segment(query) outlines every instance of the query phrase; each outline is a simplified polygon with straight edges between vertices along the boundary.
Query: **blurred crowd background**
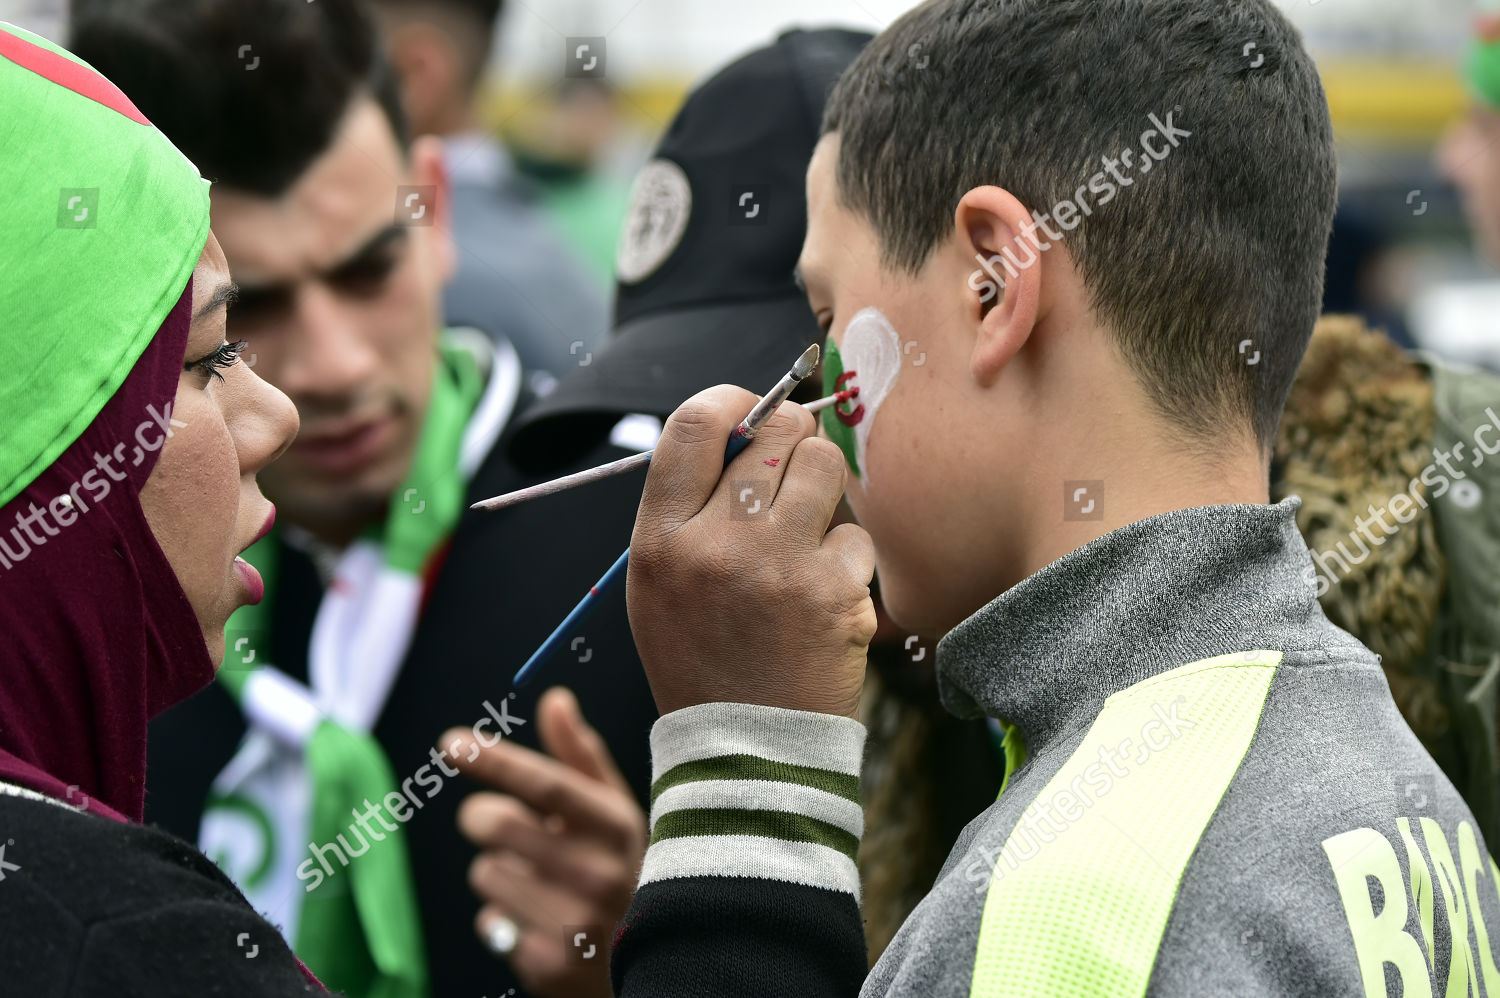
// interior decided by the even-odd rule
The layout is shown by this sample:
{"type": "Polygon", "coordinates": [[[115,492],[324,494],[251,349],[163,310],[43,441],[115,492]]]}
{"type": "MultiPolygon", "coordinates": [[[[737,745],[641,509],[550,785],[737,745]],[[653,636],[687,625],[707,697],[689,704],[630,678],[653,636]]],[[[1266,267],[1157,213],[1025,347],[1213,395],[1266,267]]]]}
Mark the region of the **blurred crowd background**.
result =
{"type": "MultiPolygon", "coordinates": [[[[1445,141],[1469,105],[1458,71],[1476,12],[1475,0],[1276,0],[1303,30],[1322,70],[1341,151],[1341,207],[1329,259],[1327,311],[1359,313],[1402,343],[1491,368],[1500,367],[1500,338],[1490,334],[1500,301],[1500,274],[1477,248],[1463,217],[1460,194],[1445,174],[1468,153],[1445,141]]],[[[908,0],[761,0],[749,5],[697,0],[506,0],[481,87],[482,122],[511,150],[517,168],[533,181],[551,222],[608,294],[632,179],[692,84],[748,48],[768,41],[784,27],[838,25],[878,30],[913,4],[908,0]]],[[[62,41],[66,0],[0,0],[0,18],[62,41]]]]}

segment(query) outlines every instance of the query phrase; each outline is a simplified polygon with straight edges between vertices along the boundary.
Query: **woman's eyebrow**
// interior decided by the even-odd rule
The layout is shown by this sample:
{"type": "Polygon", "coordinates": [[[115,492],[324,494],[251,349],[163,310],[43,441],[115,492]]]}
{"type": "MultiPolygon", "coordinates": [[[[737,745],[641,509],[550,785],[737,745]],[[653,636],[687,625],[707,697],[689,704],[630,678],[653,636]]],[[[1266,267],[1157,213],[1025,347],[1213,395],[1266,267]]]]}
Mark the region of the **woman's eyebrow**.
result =
{"type": "Polygon", "coordinates": [[[218,308],[230,306],[236,299],[240,290],[234,282],[225,282],[218,286],[211,297],[196,313],[195,320],[200,320],[218,308]]]}

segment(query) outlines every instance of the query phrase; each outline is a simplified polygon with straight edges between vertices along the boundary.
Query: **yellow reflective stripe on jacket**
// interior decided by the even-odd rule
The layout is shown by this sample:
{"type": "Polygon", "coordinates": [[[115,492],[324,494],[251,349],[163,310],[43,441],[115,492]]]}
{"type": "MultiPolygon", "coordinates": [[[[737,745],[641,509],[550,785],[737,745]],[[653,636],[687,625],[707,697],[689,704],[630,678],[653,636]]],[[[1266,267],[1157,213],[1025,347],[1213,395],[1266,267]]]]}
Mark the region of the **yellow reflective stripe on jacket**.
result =
{"type": "Polygon", "coordinates": [[[1077,749],[1026,810],[1006,841],[990,877],[973,968],[970,998],[1144,995],[1182,876],[1204,830],[1238,770],[1254,736],[1282,652],[1258,650],[1215,657],[1173,669],[1112,695],[1077,749]]]}

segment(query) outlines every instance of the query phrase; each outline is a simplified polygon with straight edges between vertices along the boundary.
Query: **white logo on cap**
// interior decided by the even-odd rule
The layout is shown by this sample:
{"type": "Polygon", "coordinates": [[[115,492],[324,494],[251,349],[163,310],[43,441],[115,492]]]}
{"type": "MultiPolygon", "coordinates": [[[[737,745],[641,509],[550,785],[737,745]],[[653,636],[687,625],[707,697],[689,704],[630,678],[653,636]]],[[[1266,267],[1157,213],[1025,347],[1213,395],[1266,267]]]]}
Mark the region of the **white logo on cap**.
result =
{"type": "Polygon", "coordinates": [[[657,159],[647,164],[639,173],[632,188],[629,207],[622,229],[616,264],[618,281],[625,284],[639,283],[657,270],[680,244],[691,214],[692,202],[691,186],[683,170],[671,160],[657,159]]]}

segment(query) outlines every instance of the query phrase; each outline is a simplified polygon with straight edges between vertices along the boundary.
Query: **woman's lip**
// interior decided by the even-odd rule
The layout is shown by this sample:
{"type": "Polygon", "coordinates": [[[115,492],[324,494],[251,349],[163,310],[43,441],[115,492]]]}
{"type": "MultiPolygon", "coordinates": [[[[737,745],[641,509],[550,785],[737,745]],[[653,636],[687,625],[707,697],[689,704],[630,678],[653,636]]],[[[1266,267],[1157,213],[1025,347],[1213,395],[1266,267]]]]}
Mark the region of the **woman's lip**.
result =
{"type": "Polygon", "coordinates": [[[262,527],[252,542],[252,544],[261,540],[270,533],[274,525],[276,517],[276,510],[274,505],[271,505],[267,518],[262,527]]]}
{"type": "Polygon", "coordinates": [[[261,602],[264,596],[264,583],[262,577],[256,569],[242,558],[237,556],[234,560],[234,567],[241,581],[244,585],[249,597],[245,602],[253,605],[261,602]]]}

